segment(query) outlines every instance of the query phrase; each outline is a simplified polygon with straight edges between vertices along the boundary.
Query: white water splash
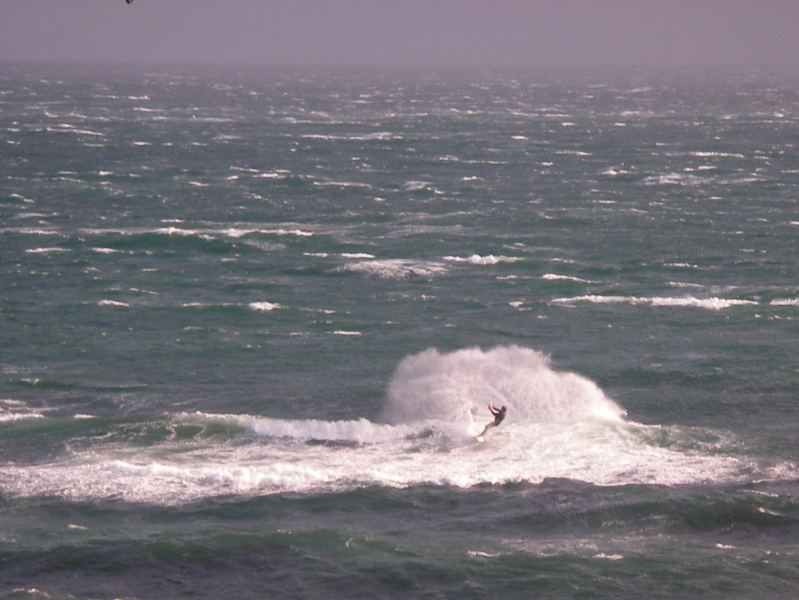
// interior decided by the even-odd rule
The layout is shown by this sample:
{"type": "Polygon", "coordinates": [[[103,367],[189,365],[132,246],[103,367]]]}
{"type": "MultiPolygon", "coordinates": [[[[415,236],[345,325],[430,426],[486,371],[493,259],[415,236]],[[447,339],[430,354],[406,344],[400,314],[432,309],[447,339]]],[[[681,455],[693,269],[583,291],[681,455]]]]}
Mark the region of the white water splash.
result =
{"type": "Polygon", "coordinates": [[[528,348],[509,346],[484,350],[472,348],[445,353],[430,349],[402,360],[392,378],[380,422],[365,419],[332,421],[322,419],[292,420],[250,415],[193,413],[172,415],[171,424],[206,427],[225,422],[234,443],[220,443],[207,438],[165,441],[146,447],[102,444],[32,468],[24,465],[0,466],[0,491],[13,496],[55,495],[77,500],[110,498],[158,504],[179,504],[215,496],[287,493],[331,493],[365,486],[408,487],[420,485],[470,486],[516,482],[538,483],[548,478],[568,478],[602,485],[653,484],[665,485],[749,479],[756,468],[749,460],[662,443],[661,428],[625,421],[625,411],[594,383],[581,375],[554,370],[547,356],[528,348]],[[506,421],[478,444],[472,436],[491,418],[484,405],[489,402],[508,406],[506,421]]]}

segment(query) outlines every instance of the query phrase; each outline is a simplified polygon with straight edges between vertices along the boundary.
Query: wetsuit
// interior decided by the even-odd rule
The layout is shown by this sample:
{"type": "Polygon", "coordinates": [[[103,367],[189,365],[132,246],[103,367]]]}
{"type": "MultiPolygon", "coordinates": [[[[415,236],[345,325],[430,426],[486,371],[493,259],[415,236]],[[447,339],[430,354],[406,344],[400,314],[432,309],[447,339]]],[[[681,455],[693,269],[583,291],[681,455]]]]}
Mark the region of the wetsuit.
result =
{"type": "Polygon", "coordinates": [[[504,406],[502,409],[497,409],[493,407],[489,407],[490,412],[494,415],[495,418],[493,423],[490,425],[497,426],[504,420],[507,410],[504,406]]]}
{"type": "Polygon", "coordinates": [[[489,410],[494,416],[494,421],[486,425],[484,429],[477,437],[482,437],[490,428],[498,426],[504,419],[507,411],[506,407],[502,407],[501,409],[497,409],[489,405],[489,410]]]}

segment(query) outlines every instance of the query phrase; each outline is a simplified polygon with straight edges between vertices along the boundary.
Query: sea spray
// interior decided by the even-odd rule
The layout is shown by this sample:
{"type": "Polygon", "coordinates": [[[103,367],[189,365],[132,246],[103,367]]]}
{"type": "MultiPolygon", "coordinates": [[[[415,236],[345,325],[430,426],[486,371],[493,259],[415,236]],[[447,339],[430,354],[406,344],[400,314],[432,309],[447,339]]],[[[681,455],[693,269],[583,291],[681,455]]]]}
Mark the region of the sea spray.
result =
{"type": "Polygon", "coordinates": [[[77,501],[114,498],[132,502],[178,504],[234,494],[245,496],[291,493],[334,493],[367,486],[396,487],[435,485],[464,488],[518,482],[539,483],[549,478],[571,479],[601,485],[651,484],[670,485],[692,482],[736,480],[752,472],[753,464],[733,457],[652,442],[651,427],[624,420],[625,411],[584,376],[553,370],[548,356],[529,348],[506,346],[483,350],[471,347],[445,354],[433,349],[403,358],[390,381],[381,420],[290,420],[243,414],[179,413],[166,417],[168,430],[216,431],[213,444],[207,435],[167,437],[154,443],[152,438],[120,444],[113,436],[85,451],[78,450],[33,467],[11,464],[0,466],[0,493],[9,496],[57,496],[77,501]],[[509,418],[480,445],[471,437],[490,420],[485,403],[507,405],[509,418]]]}
{"type": "Polygon", "coordinates": [[[518,423],[553,422],[568,423],[594,419],[620,421],[626,413],[622,408],[606,396],[598,386],[588,379],[573,373],[553,370],[548,356],[532,349],[512,345],[495,347],[488,350],[469,348],[447,353],[432,349],[407,357],[399,364],[389,385],[383,417],[389,423],[407,423],[420,420],[433,419],[469,427],[476,421],[485,421],[487,403],[509,406],[509,421],[518,423]]]}

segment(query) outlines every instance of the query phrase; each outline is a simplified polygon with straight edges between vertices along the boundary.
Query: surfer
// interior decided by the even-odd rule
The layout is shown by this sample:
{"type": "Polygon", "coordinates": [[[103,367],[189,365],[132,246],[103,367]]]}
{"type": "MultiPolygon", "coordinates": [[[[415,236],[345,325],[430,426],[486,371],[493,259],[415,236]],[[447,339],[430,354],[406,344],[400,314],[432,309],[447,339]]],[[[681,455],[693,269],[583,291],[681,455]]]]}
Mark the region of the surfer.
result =
{"type": "Polygon", "coordinates": [[[504,419],[506,415],[507,409],[503,404],[500,409],[490,404],[488,406],[489,411],[494,415],[494,421],[486,425],[484,429],[477,437],[480,438],[492,427],[497,427],[504,419]]]}

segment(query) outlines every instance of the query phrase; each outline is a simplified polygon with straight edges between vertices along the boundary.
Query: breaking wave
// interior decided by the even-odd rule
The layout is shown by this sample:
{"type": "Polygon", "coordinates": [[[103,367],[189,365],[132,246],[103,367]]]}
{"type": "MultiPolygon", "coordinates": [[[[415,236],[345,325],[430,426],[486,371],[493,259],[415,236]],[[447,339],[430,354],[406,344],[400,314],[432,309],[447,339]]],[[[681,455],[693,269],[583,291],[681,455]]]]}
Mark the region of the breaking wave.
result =
{"type": "MultiPolygon", "coordinates": [[[[401,361],[389,383],[382,415],[376,420],[281,419],[255,415],[195,413],[167,415],[161,438],[137,444],[129,442],[130,426],[123,426],[125,443],[113,435],[93,438],[92,447],[71,451],[50,462],[34,466],[9,464],[0,467],[0,491],[7,496],[59,496],[71,499],[113,499],[159,504],[178,504],[227,495],[262,495],[286,493],[330,493],[366,486],[402,487],[433,485],[464,487],[522,482],[534,484],[549,478],[569,478],[599,485],[670,484],[749,479],[757,469],[750,459],[719,454],[724,440],[706,443],[709,432],[638,424],[625,419],[625,410],[589,379],[577,374],[555,370],[547,356],[529,348],[506,346],[487,349],[469,348],[446,353],[431,348],[401,361]],[[473,437],[492,418],[484,407],[488,403],[508,406],[508,418],[480,444],[473,437]]],[[[15,406],[6,418],[19,418],[15,406]]]]}

